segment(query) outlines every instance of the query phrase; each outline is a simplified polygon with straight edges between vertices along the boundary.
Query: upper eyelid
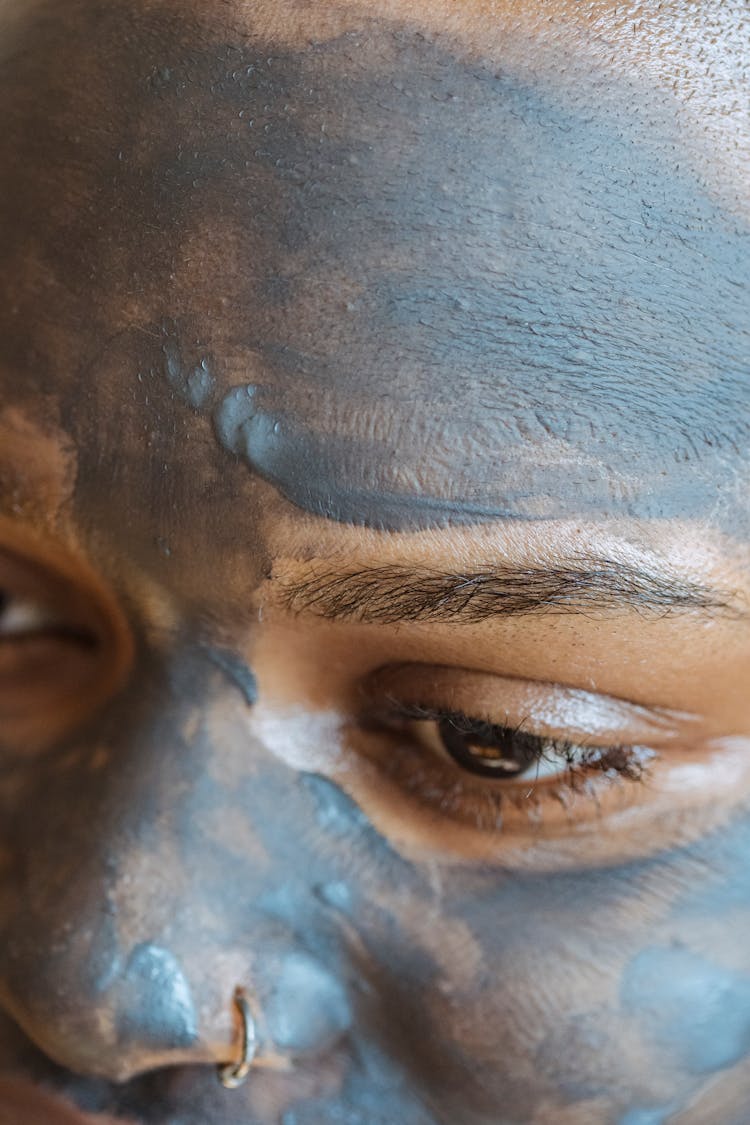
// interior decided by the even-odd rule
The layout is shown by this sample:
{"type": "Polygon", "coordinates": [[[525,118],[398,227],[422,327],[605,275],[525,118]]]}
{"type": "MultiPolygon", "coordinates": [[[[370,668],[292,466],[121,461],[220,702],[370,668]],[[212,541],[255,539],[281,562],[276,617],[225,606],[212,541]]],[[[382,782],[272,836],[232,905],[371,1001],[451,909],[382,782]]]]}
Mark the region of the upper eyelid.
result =
{"type": "Polygon", "coordinates": [[[599,730],[616,730],[625,725],[636,725],[642,732],[635,741],[667,737],[679,730],[681,736],[699,731],[704,722],[703,716],[677,708],[637,702],[633,699],[558,682],[502,674],[460,666],[406,662],[382,667],[371,678],[371,699],[376,703],[389,702],[394,706],[417,704],[429,709],[461,711],[497,724],[499,712],[504,715],[503,721],[519,710],[533,717],[535,723],[552,729],[599,730]],[[499,707],[509,699],[512,705],[502,713],[499,707]],[[494,699],[501,705],[495,710],[491,703],[494,699]],[[457,695],[462,702],[458,705],[453,701],[457,695]],[[512,701],[520,701],[520,708],[514,706],[512,701]]]}
{"type": "Polygon", "coordinates": [[[461,714],[472,720],[578,746],[596,748],[618,745],[639,745],[662,749],[672,746],[698,745],[709,735],[701,717],[663,709],[654,710],[631,702],[538,682],[507,679],[463,669],[468,685],[456,676],[455,687],[443,678],[435,681],[431,675],[426,688],[420,688],[419,677],[410,685],[406,676],[402,691],[397,689],[389,670],[384,691],[371,691],[361,713],[365,720],[439,721],[447,714],[461,714]],[[560,707],[554,697],[566,699],[573,695],[573,707],[560,707]],[[539,688],[548,688],[550,699],[540,693],[539,688]],[[477,674],[481,682],[475,686],[470,682],[477,674]],[[578,696],[584,697],[584,707],[579,706],[578,696]],[[507,694],[521,684],[521,691],[507,694]],[[530,697],[523,689],[525,685],[531,690],[530,697]]]}
{"type": "Polygon", "coordinates": [[[483,723],[489,726],[503,727],[507,729],[520,729],[526,719],[522,720],[522,724],[510,724],[507,714],[503,722],[478,715],[471,716],[465,712],[451,708],[440,708],[434,706],[403,702],[392,698],[388,705],[393,708],[393,713],[402,717],[416,720],[435,721],[442,721],[446,719],[456,720],[457,724],[462,723],[467,725],[483,723]]]}
{"type": "Polygon", "coordinates": [[[459,731],[469,733],[481,726],[493,728],[514,733],[523,733],[542,742],[554,742],[571,746],[589,747],[596,748],[597,744],[584,737],[569,738],[549,735],[533,729],[533,724],[530,716],[526,716],[519,721],[511,722],[508,715],[501,721],[480,716],[473,716],[456,710],[405,704],[394,701],[392,717],[421,722],[438,722],[451,721],[459,731]]]}

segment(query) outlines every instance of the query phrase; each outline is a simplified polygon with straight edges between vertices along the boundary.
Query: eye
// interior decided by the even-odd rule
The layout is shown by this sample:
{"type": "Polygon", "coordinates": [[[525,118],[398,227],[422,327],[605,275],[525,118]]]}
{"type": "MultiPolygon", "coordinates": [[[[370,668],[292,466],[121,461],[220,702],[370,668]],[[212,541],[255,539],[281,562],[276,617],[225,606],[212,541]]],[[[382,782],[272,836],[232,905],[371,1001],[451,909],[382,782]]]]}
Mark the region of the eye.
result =
{"type": "Polygon", "coordinates": [[[499,787],[510,791],[517,782],[534,783],[563,781],[571,788],[580,788],[581,777],[593,772],[635,780],[641,780],[648,763],[656,754],[643,747],[579,745],[569,740],[540,735],[524,729],[523,724],[513,727],[449,711],[442,712],[424,708],[403,707],[399,709],[403,730],[418,745],[439,758],[448,759],[461,770],[479,777],[490,779],[499,787]]]}
{"type": "MultiPolygon", "coordinates": [[[[347,751],[331,767],[331,775],[360,804],[380,832],[409,854],[434,856],[450,862],[481,861],[507,868],[562,869],[570,864],[590,866],[646,855],[722,823],[727,810],[745,806],[750,779],[750,746],[743,729],[733,732],[718,727],[704,711],[676,708],[671,700],[648,699],[650,681],[644,675],[643,698],[602,691],[601,686],[497,672],[463,663],[433,663],[414,659],[383,662],[356,682],[350,694],[337,700],[335,713],[344,715],[337,744],[347,751]]],[[[408,655],[421,654],[425,642],[421,636],[408,655]]]]}
{"type": "Polygon", "coordinates": [[[0,642],[11,638],[16,639],[27,638],[53,632],[66,632],[66,624],[64,615],[39,601],[29,597],[15,596],[11,591],[0,589],[0,642]]]}
{"type": "Polygon", "coordinates": [[[67,728],[99,700],[112,683],[116,654],[122,648],[116,643],[109,616],[96,591],[30,559],[0,549],[0,749],[14,753],[35,749],[67,728]]]}
{"type": "MultiPolygon", "coordinates": [[[[569,772],[576,760],[576,749],[572,743],[560,739],[544,738],[518,728],[493,724],[481,719],[472,719],[461,714],[447,713],[435,720],[422,719],[412,722],[413,736],[438,752],[449,756],[456,765],[472,774],[493,779],[498,782],[531,779],[537,781],[569,772]]],[[[583,750],[578,756],[582,759],[586,755],[583,750]]]]}
{"type": "MultiPolygon", "coordinates": [[[[581,825],[600,819],[604,806],[623,809],[646,795],[661,755],[657,749],[636,742],[615,741],[617,728],[645,734],[649,724],[633,722],[632,709],[617,701],[598,701],[599,737],[578,727],[575,739],[550,730],[534,710],[542,711],[538,692],[561,692],[551,685],[521,688],[521,681],[506,681],[509,704],[520,689],[532,705],[527,713],[513,701],[514,720],[503,709],[497,681],[492,685],[488,677],[478,679],[493,691],[481,706],[489,715],[493,708],[502,718],[502,722],[424,701],[416,703],[399,700],[392,692],[392,682],[401,674],[398,669],[375,678],[373,695],[386,688],[362,722],[357,746],[393,788],[433,818],[436,813],[440,821],[494,837],[577,831],[581,825]]],[[[425,674],[433,700],[443,689],[448,696],[457,692],[450,684],[450,673],[425,674]]],[[[592,703],[576,699],[567,711],[584,710],[592,719],[592,703]]],[[[565,709],[559,703],[555,709],[559,720],[565,709]]],[[[460,678],[465,683],[472,675],[465,673],[460,678]]]]}

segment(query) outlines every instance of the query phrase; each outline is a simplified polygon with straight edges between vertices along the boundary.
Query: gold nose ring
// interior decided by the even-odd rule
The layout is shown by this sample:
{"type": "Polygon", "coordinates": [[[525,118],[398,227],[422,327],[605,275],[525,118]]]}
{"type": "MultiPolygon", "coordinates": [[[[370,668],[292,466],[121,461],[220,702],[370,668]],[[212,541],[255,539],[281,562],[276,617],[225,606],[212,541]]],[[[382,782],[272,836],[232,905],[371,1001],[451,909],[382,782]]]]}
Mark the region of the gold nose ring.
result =
{"type": "Polygon", "coordinates": [[[240,987],[236,987],[233,999],[240,1018],[241,1034],[241,1054],[238,1061],[220,1065],[218,1069],[219,1080],[226,1089],[235,1089],[243,1084],[254,1062],[258,1049],[256,1026],[252,1013],[246,991],[240,987]]]}

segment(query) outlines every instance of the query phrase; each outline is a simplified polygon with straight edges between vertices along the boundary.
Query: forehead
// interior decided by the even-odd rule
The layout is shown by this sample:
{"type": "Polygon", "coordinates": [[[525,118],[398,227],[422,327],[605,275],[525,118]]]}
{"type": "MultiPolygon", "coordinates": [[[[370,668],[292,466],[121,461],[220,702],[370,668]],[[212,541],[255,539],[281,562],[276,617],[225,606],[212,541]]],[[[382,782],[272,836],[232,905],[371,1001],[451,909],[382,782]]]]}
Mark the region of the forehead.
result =
{"type": "Polygon", "coordinates": [[[401,21],[367,20],[316,41],[285,45],[267,35],[199,27],[155,7],[135,17],[116,6],[74,7],[64,26],[52,15],[32,25],[3,66],[3,102],[10,108],[2,155],[7,193],[3,275],[12,292],[4,310],[5,363],[21,393],[57,390],[84,445],[112,401],[130,402],[147,382],[151,425],[163,430],[183,407],[202,415],[215,440],[301,507],[332,518],[394,529],[519,516],[716,516],[735,527],[744,507],[748,340],[747,226],[705,192],[677,130],[673,104],[644,84],[617,82],[594,69],[573,84],[494,54],[489,58],[401,21]]]}

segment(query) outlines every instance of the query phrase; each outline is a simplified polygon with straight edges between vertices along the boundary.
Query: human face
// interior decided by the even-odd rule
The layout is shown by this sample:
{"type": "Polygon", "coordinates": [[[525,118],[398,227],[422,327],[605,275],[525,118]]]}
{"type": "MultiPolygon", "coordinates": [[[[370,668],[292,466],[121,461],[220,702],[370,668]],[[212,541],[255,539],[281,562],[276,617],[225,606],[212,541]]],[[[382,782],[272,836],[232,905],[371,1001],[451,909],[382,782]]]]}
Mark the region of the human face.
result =
{"type": "Polygon", "coordinates": [[[335,8],[180,2],[6,4],[0,10],[2,280],[0,376],[0,743],[0,1120],[112,1122],[269,1125],[450,1125],[740,1122],[750,1102],[750,951],[740,937],[750,909],[750,663],[747,456],[747,207],[741,125],[741,14],[725,3],[688,15],[662,4],[634,26],[606,4],[522,6],[335,8]],[[258,1064],[240,1090],[222,1090],[213,1067],[236,1054],[235,987],[247,988],[261,1041],[258,1064]]]}

